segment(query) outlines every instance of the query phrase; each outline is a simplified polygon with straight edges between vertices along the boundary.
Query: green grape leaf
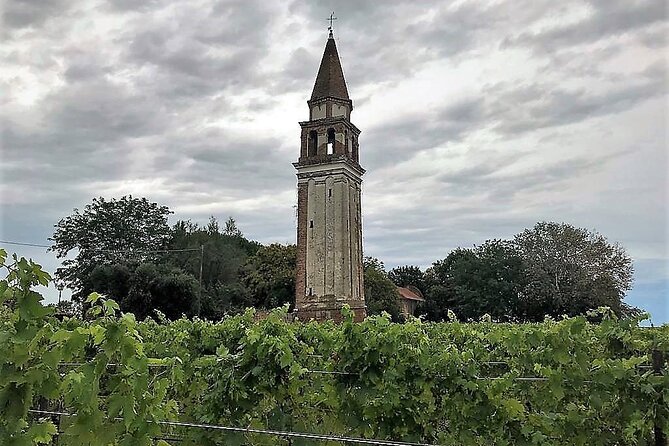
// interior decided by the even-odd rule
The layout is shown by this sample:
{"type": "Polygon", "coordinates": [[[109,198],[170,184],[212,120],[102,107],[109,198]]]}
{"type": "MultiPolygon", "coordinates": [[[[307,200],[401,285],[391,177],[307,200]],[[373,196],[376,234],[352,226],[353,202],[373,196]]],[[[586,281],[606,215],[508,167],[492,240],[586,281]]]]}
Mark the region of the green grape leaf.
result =
{"type": "Polygon", "coordinates": [[[52,442],[52,438],[57,432],[57,428],[53,423],[49,422],[45,422],[43,423],[33,424],[29,429],[27,433],[28,437],[31,438],[34,443],[40,444],[44,444],[52,442]]]}

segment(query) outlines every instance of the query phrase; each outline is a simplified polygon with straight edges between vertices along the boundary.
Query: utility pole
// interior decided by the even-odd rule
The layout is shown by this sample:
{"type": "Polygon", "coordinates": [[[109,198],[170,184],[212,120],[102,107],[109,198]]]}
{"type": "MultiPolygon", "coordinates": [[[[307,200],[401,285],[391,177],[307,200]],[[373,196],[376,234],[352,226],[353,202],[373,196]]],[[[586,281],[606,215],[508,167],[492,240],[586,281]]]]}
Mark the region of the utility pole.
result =
{"type": "Polygon", "coordinates": [[[201,306],[202,288],[203,263],[204,253],[204,245],[201,245],[201,255],[200,259],[199,278],[199,293],[198,300],[199,298],[198,312],[198,316],[200,311],[201,306]]]}

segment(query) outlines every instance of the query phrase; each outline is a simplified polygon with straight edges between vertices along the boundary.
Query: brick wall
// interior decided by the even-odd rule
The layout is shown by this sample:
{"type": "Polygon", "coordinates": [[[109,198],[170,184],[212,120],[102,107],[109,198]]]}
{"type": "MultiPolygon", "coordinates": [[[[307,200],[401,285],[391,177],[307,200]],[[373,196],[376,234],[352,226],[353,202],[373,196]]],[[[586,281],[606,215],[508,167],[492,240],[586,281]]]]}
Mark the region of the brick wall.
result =
{"type": "Polygon", "coordinates": [[[307,225],[307,215],[308,183],[302,183],[298,185],[298,201],[297,236],[296,282],[296,307],[300,307],[304,302],[306,291],[306,259],[307,225]]]}

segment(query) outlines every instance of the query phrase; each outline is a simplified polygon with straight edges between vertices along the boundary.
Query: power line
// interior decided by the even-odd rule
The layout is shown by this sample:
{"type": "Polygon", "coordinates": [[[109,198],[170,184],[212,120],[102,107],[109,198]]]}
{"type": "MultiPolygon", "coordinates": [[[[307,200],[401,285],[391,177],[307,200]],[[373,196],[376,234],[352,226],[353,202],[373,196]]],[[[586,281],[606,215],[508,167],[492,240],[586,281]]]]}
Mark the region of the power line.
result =
{"type": "Polygon", "coordinates": [[[52,246],[48,245],[45,245],[29,243],[10,241],[0,240],[0,244],[1,243],[12,245],[26,246],[37,247],[49,248],[52,246]]]}
{"type": "MultiPolygon", "coordinates": [[[[94,249],[87,249],[85,250],[95,252],[118,253],[154,253],[177,252],[202,251],[202,248],[185,248],[183,249],[170,249],[148,250],[116,250],[94,249]]],[[[28,246],[35,247],[52,248],[52,245],[46,245],[31,243],[12,241],[0,240],[0,243],[9,244],[9,245],[28,246]]]]}
{"type": "Polygon", "coordinates": [[[111,250],[93,249],[89,249],[89,251],[97,252],[118,253],[153,253],[176,252],[199,251],[202,249],[200,248],[186,248],[182,249],[174,249],[152,250],[111,250]]]}
{"type": "MultiPolygon", "coordinates": [[[[88,251],[102,253],[129,254],[161,253],[182,252],[191,252],[200,251],[199,279],[198,281],[199,287],[199,298],[201,301],[202,287],[202,279],[204,255],[204,245],[202,245],[198,248],[169,249],[151,250],[113,250],[91,249],[87,249],[88,251]]],[[[53,246],[45,245],[13,241],[0,240],[0,243],[12,245],[48,248],[52,250],[53,246]]]]}
{"type": "MultiPolygon", "coordinates": [[[[232,432],[260,434],[288,438],[301,438],[326,441],[337,441],[343,443],[350,443],[384,446],[438,446],[424,443],[410,443],[387,440],[369,439],[331,435],[297,432],[235,427],[205,424],[183,422],[163,421],[148,421],[146,422],[162,425],[178,427],[194,428],[225,431],[232,432]]],[[[45,415],[70,416],[76,416],[76,414],[61,412],[30,409],[28,412],[45,415]]],[[[114,418],[115,421],[123,421],[123,418],[114,418]]]]}

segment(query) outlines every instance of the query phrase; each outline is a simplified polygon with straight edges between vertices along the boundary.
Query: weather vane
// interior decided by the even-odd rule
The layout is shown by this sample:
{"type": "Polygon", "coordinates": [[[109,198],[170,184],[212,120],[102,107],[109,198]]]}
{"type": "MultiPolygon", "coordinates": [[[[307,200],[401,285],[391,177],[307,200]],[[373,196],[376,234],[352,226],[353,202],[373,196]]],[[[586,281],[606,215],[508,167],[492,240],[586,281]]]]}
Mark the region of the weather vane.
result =
{"type": "Polygon", "coordinates": [[[334,11],[333,11],[328,19],[327,19],[329,22],[330,23],[328,28],[330,36],[331,37],[332,37],[333,23],[334,20],[338,20],[337,19],[334,15],[334,11]]]}

